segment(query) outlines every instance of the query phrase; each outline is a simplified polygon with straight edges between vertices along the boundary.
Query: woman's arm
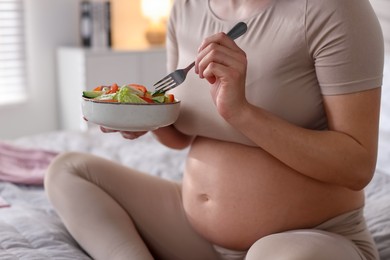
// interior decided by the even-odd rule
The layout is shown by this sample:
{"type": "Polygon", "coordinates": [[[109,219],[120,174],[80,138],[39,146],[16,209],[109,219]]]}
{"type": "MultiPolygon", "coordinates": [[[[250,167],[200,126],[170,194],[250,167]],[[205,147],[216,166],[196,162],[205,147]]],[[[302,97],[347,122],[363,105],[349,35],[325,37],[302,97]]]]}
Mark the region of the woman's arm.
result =
{"type": "Polygon", "coordinates": [[[261,109],[248,104],[241,110],[242,112],[229,118],[229,122],[265,150],[296,171],[307,176],[320,181],[346,187],[355,190],[361,190],[368,184],[372,177],[376,164],[380,99],[380,87],[372,90],[345,95],[333,96],[325,96],[324,101],[329,123],[329,130],[323,131],[308,130],[289,123],[261,109]]]}
{"type": "Polygon", "coordinates": [[[205,40],[201,46],[196,62],[196,71],[200,77],[208,80],[211,85],[211,95],[220,114],[224,119],[263,149],[276,158],[299,173],[322,182],[343,186],[355,190],[359,190],[365,187],[372,177],[376,162],[379,117],[380,95],[380,88],[352,94],[333,96],[324,96],[324,103],[329,122],[329,131],[318,131],[306,129],[292,124],[260,108],[249,104],[245,97],[245,76],[247,63],[245,54],[233,41],[228,39],[224,34],[217,34],[205,40]]]}
{"type": "MultiPolygon", "coordinates": [[[[172,125],[160,128],[153,131],[152,132],[158,141],[164,145],[173,149],[183,149],[189,146],[193,139],[191,136],[188,136],[180,132],[172,125]]],[[[110,133],[119,132],[123,138],[127,139],[132,140],[136,139],[146,134],[149,131],[124,131],[109,129],[105,128],[101,126],[100,128],[102,132],[106,133],[110,133]]]]}

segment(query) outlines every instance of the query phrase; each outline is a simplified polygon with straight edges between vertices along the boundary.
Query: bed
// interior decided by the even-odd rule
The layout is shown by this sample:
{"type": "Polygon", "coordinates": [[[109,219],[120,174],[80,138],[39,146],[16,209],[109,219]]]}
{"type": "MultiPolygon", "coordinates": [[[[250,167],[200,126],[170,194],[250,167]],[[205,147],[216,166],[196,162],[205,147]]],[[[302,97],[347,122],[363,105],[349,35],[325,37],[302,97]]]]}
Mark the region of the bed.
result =
{"type": "MultiPolygon", "coordinates": [[[[3,149],[3,153],[8,152],[9,160],[14,155],[18,161],[26,154],[36,158],[40,163],[35,164],[34,161],[24,164],[17,170],[24,171],[29,168],[37,170],[37,174],[23,178],[16,178],[12,181],[0,182],[0,195],[3,200],[3,206],[0,210],[0,258],[9,260],[16,259],[35,260],[56,259],[60,260],[73,259],[90,259],[80,248],[68,233],[46,198],[43,187],[39,181],[40,170],[44,170],[42,165],[47,165],[45,160],[62,151],[81,151],[91,153],[120,162],[131,167],[136,167],[152,174],[163,178],[180,180],[181,176],[183,160],[186,154],[186,150],[182,151],[169,150],[155,141],[150,134],[132,142],[126,141],[117,134],[103,134],[97,127],[93,127],[86,132],[72,132],[62,131],[27,137],[7,142],[8,150],[3,149]]],[[[9,167],[5,157],[0,161],[5,167],[0,172],[4,174],[5,168],[9,167]]]]}
{"type": "MultiPolygon", "coordinates": [[[[30,168],[36,168],[34,174],[25,179],[3,179],[0,183],[0,260],[11,260],[15,259],[30,260],[44,260],[48,259],[65,260],[84,260],[91,259],[78,245],[67,231],[48,201],[45,195],[41,180],[44,168],[48,160],[60,152],[67,151],[81,151],[98,155],[167,179],[180,180],[182,175],[183,165],[187,150],[179,151],[168,149],[161,145],[149,134],[139,139],[130,142],[125,140],[116,134],[103,134],[97,127],[92,127],[85,131],[60,131],[19,138],[11,141],[0,141],[7,148],[15,149],[15,153],[27,155],[31,158],[39,157],[39,163],[34,164],[31,160],[20,165],[19,170],[25,173],[30,168]]],[[[366,188],[366,201],[365,214],[368,226],[373,235],[382,260],[390,260],[390,55],[387,53],[384,75],[384,84],[382,91],[379,150],[376,172],[371,182],[366,188]]],[[[382,4],[389,4],[387,0],[378,0],[378,10],[386,10],[382,4]]],[[[0,157],[0,163],[4,162],[4,158],[0,157]]],[[[386,24],[384,30],[390,27],[386,24]]]]}

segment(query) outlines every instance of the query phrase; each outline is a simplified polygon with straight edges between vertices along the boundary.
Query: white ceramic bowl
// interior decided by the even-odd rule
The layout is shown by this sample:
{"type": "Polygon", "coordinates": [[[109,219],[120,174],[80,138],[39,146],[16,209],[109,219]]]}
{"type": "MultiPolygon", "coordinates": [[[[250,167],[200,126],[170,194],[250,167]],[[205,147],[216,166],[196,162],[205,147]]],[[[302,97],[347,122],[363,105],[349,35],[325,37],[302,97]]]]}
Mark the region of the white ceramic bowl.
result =
{"type": "Polygon", "coordinates": [[[127,103],[123,103],[103,102],[82,97],[82,112],[87,121],[110,129],[128,131],[148,131],[172,124],[177,120],[180,109],[180,100],[173,103],[149,103],[145,104],[127,103]]]}

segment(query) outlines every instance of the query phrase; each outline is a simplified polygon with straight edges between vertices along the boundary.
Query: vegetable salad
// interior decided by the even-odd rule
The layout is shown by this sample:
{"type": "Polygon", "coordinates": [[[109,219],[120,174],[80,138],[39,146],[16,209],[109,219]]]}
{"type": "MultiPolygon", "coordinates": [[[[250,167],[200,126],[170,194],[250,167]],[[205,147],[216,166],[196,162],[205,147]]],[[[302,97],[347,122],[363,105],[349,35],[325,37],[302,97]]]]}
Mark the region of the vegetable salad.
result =
{"type": "Polygon", "coordinates": [[[104,102],[110,102],[133,103],[170,103],[175,102],[174,94],[152,94],[152,92],[148,91],[146,87],[142,85],[136,84],[130,84],[124,85],[120,87],[115,83],[109,86],[99,86],[95,88],[91,91],[83,91],[83,97],[92,99],[104,102]]]}

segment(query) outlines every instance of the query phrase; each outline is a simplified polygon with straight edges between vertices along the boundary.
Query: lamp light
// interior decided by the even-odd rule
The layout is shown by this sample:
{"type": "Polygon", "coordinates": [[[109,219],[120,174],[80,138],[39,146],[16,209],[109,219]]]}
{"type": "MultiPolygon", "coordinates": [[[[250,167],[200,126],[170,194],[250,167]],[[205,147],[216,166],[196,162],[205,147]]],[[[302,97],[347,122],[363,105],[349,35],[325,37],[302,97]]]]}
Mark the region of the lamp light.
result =
{"type": "Polygon", "coordinates": [[[159,45],[164,44],[166,35],[166,23],[170,10],[171,4],[171,0],[142,0],[141,6],[142,14],[148,19],[149,23],[147,27],[145,35],[148,42],[153,45],[159,45]]]}

